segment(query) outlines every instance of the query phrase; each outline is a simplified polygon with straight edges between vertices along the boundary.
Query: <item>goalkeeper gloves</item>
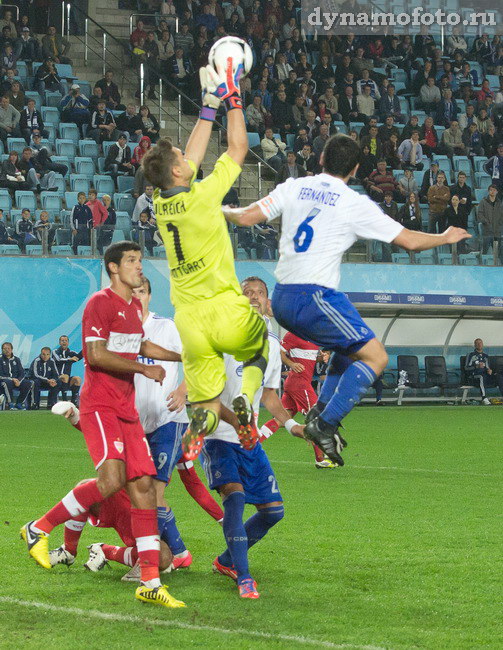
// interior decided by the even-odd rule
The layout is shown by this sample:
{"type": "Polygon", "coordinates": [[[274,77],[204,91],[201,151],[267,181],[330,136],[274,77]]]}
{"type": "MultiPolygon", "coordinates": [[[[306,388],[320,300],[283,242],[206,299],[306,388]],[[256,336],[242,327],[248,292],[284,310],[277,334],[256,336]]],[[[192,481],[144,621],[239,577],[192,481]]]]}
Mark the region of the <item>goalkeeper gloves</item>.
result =
{"type": "Polygon", "coordinates": [[[239,82],[244,72],[244,66],[241,64],[238,65],[235,72],[233,70],[232,59],[229,58],[225,72],[221,74],[217,73],[214,68],[210,65],[200,68],[199,72],[202,91],[202,99],[203,107],[200,114],[200,119],[205,119],[211,121],[215,119],[216,113],[222,101],[227,111],[238,108],[242,110],[242,105],[239,82]]]}
{"type": "Polygon", "coordinates": [[[220,83],[219,75],[212,66],[208,65],[200,68],[199,73],[202,92],[202,107],[199,118],[208,121],[214,121],[218,109],[221,103],[221,99],[217,94],[217,89],[220,83]]]}

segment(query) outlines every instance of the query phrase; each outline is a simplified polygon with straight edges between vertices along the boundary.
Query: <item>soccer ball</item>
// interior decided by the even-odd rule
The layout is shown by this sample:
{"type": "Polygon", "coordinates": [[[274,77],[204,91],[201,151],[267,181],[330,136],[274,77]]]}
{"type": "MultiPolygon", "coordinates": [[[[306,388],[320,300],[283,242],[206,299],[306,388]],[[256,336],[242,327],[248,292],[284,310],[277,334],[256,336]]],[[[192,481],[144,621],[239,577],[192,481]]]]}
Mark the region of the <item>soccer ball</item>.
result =
{"type": "Polygon", "coordinates": [[[247,75],[251,70],[253,62],[253,55],[250,46],[243,40],[237,37],[227,36],[216,41],[210,50],[208,57],[209,64],[220,74],[225,73],[228,59],[232,57],[233,65],[233,72],[235,72],[239,64],[243,64],[244,70],[244,75],[247,75]]]}

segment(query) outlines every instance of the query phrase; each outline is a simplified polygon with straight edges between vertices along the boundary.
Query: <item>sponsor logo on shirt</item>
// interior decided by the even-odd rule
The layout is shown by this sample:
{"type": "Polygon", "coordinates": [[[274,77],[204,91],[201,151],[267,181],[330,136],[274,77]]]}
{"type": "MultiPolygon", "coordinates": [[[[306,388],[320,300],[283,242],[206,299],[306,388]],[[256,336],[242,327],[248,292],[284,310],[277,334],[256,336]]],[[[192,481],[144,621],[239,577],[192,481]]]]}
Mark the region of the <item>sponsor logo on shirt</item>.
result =
{"type": "Polygon", "coordinates": [[[95,331],[98,337],[99,335],[100,337],[100,333],[102,329],[102,328],[91,327],[91,331],[95,331]]]}
{"type": "Polygon", "coordinates": [[[118,315],[123,317],[124,319],[125,320],[126,320],[126,316],[124,311],[120,312],[118,312],[118,315]]]}

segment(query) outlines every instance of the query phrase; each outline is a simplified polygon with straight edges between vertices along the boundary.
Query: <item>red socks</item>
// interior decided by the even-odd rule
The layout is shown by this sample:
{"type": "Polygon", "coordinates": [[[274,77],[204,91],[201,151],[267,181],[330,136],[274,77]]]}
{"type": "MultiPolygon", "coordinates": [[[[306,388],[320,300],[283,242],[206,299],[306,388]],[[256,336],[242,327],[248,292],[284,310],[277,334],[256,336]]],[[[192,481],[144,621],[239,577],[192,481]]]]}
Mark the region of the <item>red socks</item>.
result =
{"type": "Polygon", "coordinates": [[[64,534],[64,545],[66,550],[74,556],[77,555],[78,544],[84,527],[87,521],[88,516],[88,512],[86,512],[81,515],[75,517],[65,523],[64,534]]]}
{"type": "Polygon", "coordinates": [[[121,547],[104,544],[102,544],[102,550],[107,560],[113,561],[132,567],[138,558],[138,554],[136,549],[132,547],[121,547]]]}
{"type": "Polygon", "coordinates": [[[102,502],[104,498],[97,487],[97,482],[95,479],[87,482],[76,487],[72,490],[55,506],[40,519],[34,523],[35,527],[48,534],[57,526],[71,519],[75,519],[80,515],[86,513],[93,504],[102,502]]]}
{"type": "Polygon", "coordinates": [[[222,520],[224,515],[223,511],[211,495],[204,484],[199,477],[193,465],[186,467],[190,464],[185,462],[183,470],[178,464],[177,466],[180,477],[187,491],[198,504],[213,518],[217,521],[222,520]]]}
{"type": "Polygon", "coordinates": [[[141,572],[141,581],[145,582],[159,578],[160,541],[159,534],[156,509],[139,509],[131,508],[131,517],[132,531],[136,541],[141,572]]]}

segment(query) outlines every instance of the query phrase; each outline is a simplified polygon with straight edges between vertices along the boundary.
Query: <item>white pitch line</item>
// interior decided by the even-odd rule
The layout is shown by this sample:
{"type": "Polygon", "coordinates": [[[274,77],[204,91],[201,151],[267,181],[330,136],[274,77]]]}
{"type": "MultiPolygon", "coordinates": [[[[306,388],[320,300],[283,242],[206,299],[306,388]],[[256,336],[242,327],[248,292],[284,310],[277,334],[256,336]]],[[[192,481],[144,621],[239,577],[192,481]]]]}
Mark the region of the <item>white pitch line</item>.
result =
{"type": "Polygon", "coordinates": [[[221,634],[245,636],[320,647],[351,650],[384,650],[386,649],[375,645],[342,644],[300,636],[278,634],[242,629],[229,629],[206,625],[201,625],[186,623],[182,621],[153,619],[132,615],[123,615],[79,608],[58,606],[36,601],[27,601],[9,597],[0,596],[0,603],[4,603],[51,612],[93,618],[108,621],[114,621],[120,623],[131,623],[141,625],[149,625],[195,631],[214,632],[221,634]]]}

